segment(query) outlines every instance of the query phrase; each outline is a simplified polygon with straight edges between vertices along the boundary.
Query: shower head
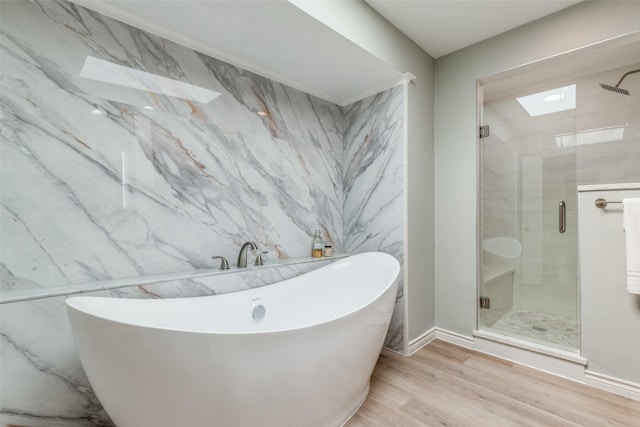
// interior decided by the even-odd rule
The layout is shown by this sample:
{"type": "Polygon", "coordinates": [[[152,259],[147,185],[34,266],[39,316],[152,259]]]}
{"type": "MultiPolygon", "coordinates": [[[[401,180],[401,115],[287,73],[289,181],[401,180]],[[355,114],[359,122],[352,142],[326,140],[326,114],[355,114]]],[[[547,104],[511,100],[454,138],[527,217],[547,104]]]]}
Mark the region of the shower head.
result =
{"type": "Polygon", "coordinates": [[[638,70],[633,70],[628,72],[624,74],[615,86],[608,85],[606,84],[600,83],[600,85],[603,89],[625,95],[630,96],[630,92],[629,91],[625,89],[619,88],[619,86],[622,82],[626,76],[635,73],[640,72],[640,69],[636,69],[638,70]]]}
{"type": "Polygon", "coordinates": [[[608,84],[599,83],[602,88],[603,89],[621,94],[625,95],[630,96],[630,92],[628,90],[620,88],[616,85],[617,86],[606,85],[608,84]]]}

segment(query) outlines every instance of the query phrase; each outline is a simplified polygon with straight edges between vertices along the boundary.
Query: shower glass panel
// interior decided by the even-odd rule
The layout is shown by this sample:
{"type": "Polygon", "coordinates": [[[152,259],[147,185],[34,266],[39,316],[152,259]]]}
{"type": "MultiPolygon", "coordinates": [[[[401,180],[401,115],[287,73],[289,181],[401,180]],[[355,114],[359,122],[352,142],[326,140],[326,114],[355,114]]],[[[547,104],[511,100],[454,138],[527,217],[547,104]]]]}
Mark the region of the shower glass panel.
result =
{"type": "Polygon", "coordinates": [[[485,100],[482,111],[483,125],[489,125],[489,136],[480,139],[480,155],[481,291],[480,329],[568,350],[578,350],[577,246],[576,145],[574,140],[576,129],[576,85],[567,83],[499,99],[485,100]]]}

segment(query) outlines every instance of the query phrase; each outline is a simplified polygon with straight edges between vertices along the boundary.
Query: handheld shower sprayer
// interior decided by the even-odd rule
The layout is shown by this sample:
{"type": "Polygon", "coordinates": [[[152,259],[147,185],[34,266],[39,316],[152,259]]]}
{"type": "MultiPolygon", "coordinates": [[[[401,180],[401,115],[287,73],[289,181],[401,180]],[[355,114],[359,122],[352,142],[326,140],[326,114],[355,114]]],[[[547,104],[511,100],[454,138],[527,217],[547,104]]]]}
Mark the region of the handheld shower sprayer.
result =
{"type": "Polygon", "coordinates": [[[606,90],[630,96],[630,92],[628,90],[621,88],[619,88],[620,83],[621,84],[625,77],[631,74],[640,72],[640,69],[636,69],[638,70],[633,70],[628,72],[624,74],[615,86],[613,86],[601,83],[600,84],[601,87],[606,90]]]}

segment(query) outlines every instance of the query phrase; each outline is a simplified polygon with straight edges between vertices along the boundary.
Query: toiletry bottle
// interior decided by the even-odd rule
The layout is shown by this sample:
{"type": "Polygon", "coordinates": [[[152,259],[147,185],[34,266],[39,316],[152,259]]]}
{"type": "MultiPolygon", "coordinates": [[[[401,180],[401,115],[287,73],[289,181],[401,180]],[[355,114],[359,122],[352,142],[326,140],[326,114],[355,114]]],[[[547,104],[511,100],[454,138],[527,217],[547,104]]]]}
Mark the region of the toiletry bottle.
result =
{"type": "Polygon", "coordinates": [[[327,243],[324,247],[324,257],[332,257],[333,255],[333,248],[331,244],[327,243]]]}
{"type": "Polygon", "coordinates": [[[320,230],[316,228],[315,232],[312,245],[312,257],[317,258],[319,258],[323,256],[324,243],[320,233],[320,230]]]}

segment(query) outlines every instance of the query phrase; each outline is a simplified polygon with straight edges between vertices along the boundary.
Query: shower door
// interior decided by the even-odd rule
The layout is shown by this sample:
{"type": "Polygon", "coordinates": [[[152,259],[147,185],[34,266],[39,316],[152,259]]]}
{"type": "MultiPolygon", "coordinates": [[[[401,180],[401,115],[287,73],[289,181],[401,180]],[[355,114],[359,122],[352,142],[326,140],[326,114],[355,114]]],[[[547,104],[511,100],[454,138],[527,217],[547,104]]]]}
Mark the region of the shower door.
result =
{"type": "Polygon", "coordinates": [[[577,207],[575,130],[576,126],[575,85],[486,101],[482,110],[483,123],[488,129],[488,136],[480,138],[480,286],[480,329],[570,350],[578,349],[577,294],[577,207]]]}

